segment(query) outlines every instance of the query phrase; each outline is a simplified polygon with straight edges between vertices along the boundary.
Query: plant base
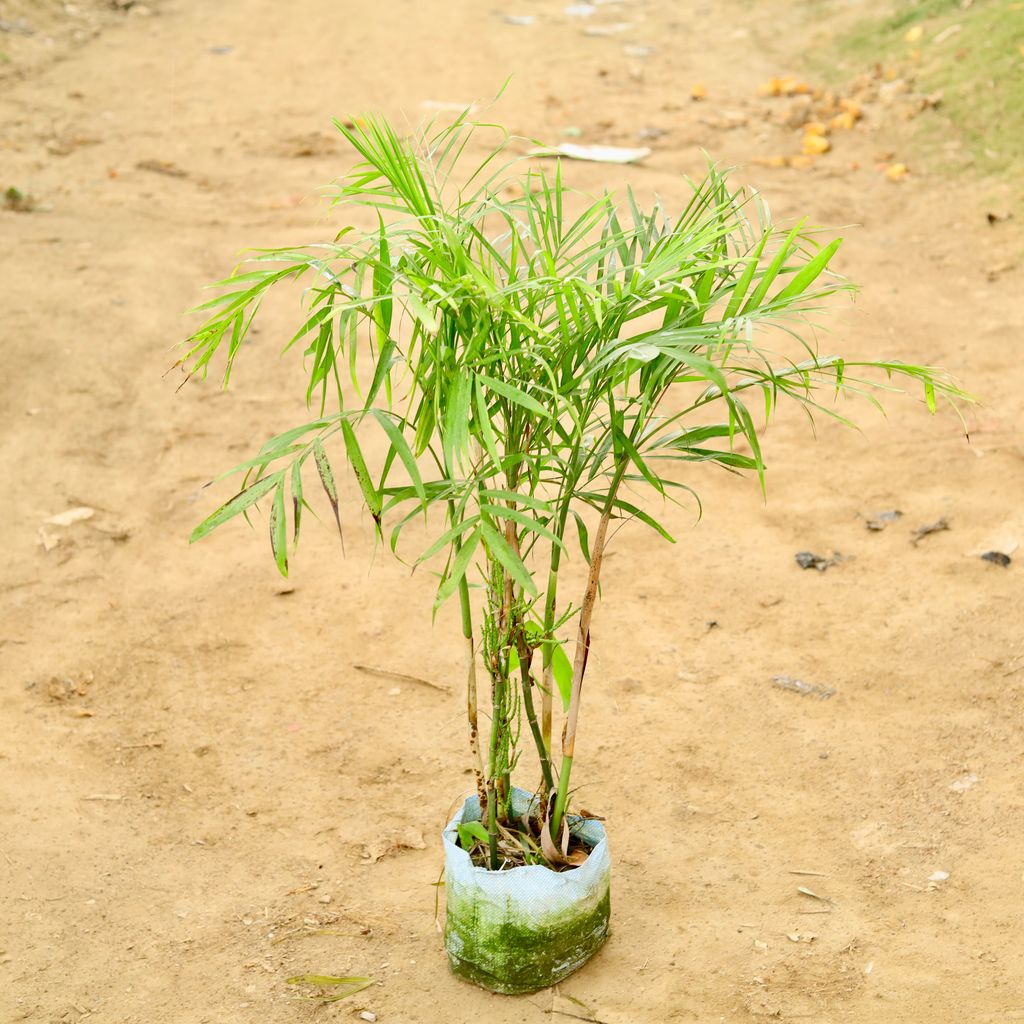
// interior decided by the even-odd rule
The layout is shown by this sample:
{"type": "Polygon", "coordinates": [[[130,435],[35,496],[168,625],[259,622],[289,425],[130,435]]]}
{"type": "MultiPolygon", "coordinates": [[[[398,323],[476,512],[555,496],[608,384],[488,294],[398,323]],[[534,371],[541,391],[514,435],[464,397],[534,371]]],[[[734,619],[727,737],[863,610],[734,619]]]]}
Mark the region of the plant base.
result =
{"type": "MultiPolygon", "coordinates": [[[[467,800],[445,831],[447,913],[445,943],[452,972],[495,993],[524,994],[551,986],[581,967],[602,945],[609,933],[610,899],[610,860],[604,826],[594,819],[570,819],[570,826],[591,848],[590,857],[581,867],[559,873],[537,864],[495,872],[473,865],[467,852],[457,845],[456,824],[480,819],[479,800],[474,796],[467,800]]],[[[533,796],[521,790],[514,790],[513,805],[517,815],[526,811],[533,796]]]]}

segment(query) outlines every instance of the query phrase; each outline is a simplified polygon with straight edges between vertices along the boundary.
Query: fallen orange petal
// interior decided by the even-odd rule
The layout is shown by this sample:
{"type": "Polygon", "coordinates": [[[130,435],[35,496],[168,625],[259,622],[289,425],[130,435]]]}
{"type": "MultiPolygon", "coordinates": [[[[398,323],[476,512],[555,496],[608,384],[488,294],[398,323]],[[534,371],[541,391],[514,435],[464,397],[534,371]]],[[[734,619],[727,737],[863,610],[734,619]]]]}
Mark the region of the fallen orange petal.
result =
{"type": "Polygon", "coordinates": [[[822,135],[810,133],[804,136],[802,144],[802,150],[805,155],[818,155],[829,151],[831,147],[829,140],[822,135]]]}

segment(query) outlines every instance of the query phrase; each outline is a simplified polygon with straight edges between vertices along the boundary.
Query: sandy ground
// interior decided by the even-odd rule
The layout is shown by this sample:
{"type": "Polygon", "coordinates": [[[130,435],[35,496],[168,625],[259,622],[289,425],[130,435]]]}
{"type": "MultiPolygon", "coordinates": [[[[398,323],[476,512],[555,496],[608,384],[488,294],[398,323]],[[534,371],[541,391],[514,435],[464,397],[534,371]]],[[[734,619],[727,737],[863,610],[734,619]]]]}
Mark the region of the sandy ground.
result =
{"type": "Polygon", "coordinates": [[[753,161],[800,150],[783,101],[757,100],[755,88],[831,30],[802,7],[634,0],[580,21],[552,0],[522,2],[534,25],[514,25],[470,0],[357,6],[316,0],[197,3],[169,0],[135,13],[99,16],[104,30],[81,46],[62,35],[47,61],[19,41],[29,73],[6,72],[0,90],[0,178],[37,198],[34,212],[1,211],[3,567],[0,577],[0,1021],[184,1024],[352,1019],[367,1009],[383,1022],[538,1022],[574,1014],[610,1023],[768,1019],[823,1022],[1005,1021],[1024,1018],[1024,967],[1020,939],[1024,852],[1021,560],[1001,569],[976,554],[1024,541],[1020,221],[986,222],[1006,196],[999,182],[942,179],[913,148],[908,126],[875,108],[810,169],[773,169],[753,161]],[[675,548],[630,529],[616,536],[599,614],[577,761],[585,806],[608,815],[616,866],[613,939],[556,993],[509,1000],[471,988],[447,974],[434,913],[441,821],[467,782],[454,610],[429,623],[430,582],[377,555],[348,481],[348,559],[326,529],[308,528],[287,586],[275,574],[263,533],[235,525],[191,549],[186,534],[219,496],[200,485],[301,415],[300,367],[276,354],[295,307],[273,306],[231,394],[162,377],[202,284],[224,273],[242,246],[310,240],[330,231],[314,191],[348,164],[328,118],[370,108],[417,123],[425,103],[489,98],[513,70],[517,75],[495,113],[514,131],[557,141],[570,125],[586,140],[634,145],[640,129],[663,129],[643,166],[572,165],[579,186],[632,184],[676,204],[707,150],[765,191],[777,216],[850,226],[841,266],[864,290],[833,324],[848,352],[945,363],[983,401],[966,442],[955,417],[928,418],[917,396],[893,401],[887,420],[862,407],[860,435],[824,423],[813,443],[800,415],[782,415],[767,434],[770,492],[766,506],[751,483],[712,473],[700,478],[706,519],[668,509],[675,548]],[[300,998],[284,979],[300,972],[370,975],[377,985],[329,1008],[300,998]],[[357,663],[453,684],[452,695],[359,672],[357,663]],[[806,549],[848,556],[825,573],[799,570],[793,553],[806,549]],[[772,686],[779,673],[836,689],[827,701],[772,686]],[[879,534],[866,531],[863,516],[898,507],[904,516],[879,534]],[[894,152],[912,174],[892,185],[875,165],[894,152]],[[97,513],[65,528],[44,520],[81,504],[97,513]],[[911,545],[912,529],[942,516],[951,528],[911,545]],[[633,26],[609,37],[582,31],[623,21],[633,26]],[[623,45],[656,47],[646,59],[624,54],[623,45]]]}

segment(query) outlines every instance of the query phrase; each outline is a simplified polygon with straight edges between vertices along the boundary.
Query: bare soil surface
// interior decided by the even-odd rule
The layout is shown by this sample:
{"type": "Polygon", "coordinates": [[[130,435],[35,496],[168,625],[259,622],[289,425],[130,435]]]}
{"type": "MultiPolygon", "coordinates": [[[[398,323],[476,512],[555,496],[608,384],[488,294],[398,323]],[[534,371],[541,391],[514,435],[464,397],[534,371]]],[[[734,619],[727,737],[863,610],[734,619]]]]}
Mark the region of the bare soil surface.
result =
{"type": "MultiPolygon", "coordinates": [[[[574,18],[555,0],[526,0],[508,13],[536,16],[523,26],[469,0],[360,6],[315,0],[202,3],[168,0],[135,14],[91,6],[103,30],[81,45],[62,33],[59,4],[45,10],[55,40],[49,60],[21,47],[25,65],[0,85],[0,184],[32,198],[33,210],[0,209],[3,371],[0,381],[4,554],[0,585],[0,1021],[184,1024],[355,1019],[366,1010],[383,1022],[600,1020],[611,1024],[760,1019],[859,1022],[1009,1021],[1024,1018],[1022,786],[1024,458],[1020,218],[988,222],[1008,192],[998,181],[943,178],[909,142],[907,123],[882,101],[864,98],[864,117],[808,166],[770,166],[801,149],[799,98],[758,98],[758,84],[798,69],[801,54],[829,39],[817,5],[633,1],[574,18]],[[348,558],[328,529],[309,526],[286,585],[276,575],[263,532],[235,524],[190,549],[187,532],[231,487],[202,484],[302,416],[301,367],[277,354],[297,311],[289,300],[271,308],[231,393],[163,377],[203,283],[224,275],[243,246],[311,240],[337,230],[314,192],[350,163],[328,119],[373,108],[414,125],[435,106],[489,98],[516,72],[494,115],[516,132],[556,142],[573,126],[583,142],[652,146],[652,156],[634,167],[573,164],[565,170],[584,189],[626,184],[677,206],[708,152],[765,192],[778,219],[848,225],[841,266],[863,289],[831,324],[848,353],[946,364],[984,403],[969,415],[970,444],[954,415],[928,416],[919,395],[891,400],[888,419],[860,405],[858,434],[823,421],[813,442],[800,414],[781,416],[768,430],[769,502],[751,482],[709,472],[698,478],[706,517],[668,508],[675,547],[634,528],[615,534],[598,615],[576,761],[582,806],[607,816],[615,861],[612,939],[589,965],[554,991],[517,999],[492,996],[448,975],[435,916],[441,824],[468,782],[455,609],[430,622],[432,581],[376,554],[352,484],[346,480],[348,558]],[[374,986],[326,1008],[285,980],[301,973],[369,975],[374,986]],[[843,554],[826,572],[799,569],[795,553],[843,554]],[[826,699],[772,682],[778,675],[835,692],[826,699]],[[449,692],[355,668],[405,673],[450,686],[449,692]],[[82,505],[95,514],[62,527],[46,519],[82,505]],[[913,530],[942,517],[950,527],[911,544],[913,530]],[[902,517],[870,532],[864,518],[895,508],[902,517]],[[1012,556],[1005,568],[978,557],[991,548],[1012,556]],[[887,180],[893,161],[911,173],[887,180]]],[[[0,19],[30,18],[46,5],[4,4],[0,19]]]]}

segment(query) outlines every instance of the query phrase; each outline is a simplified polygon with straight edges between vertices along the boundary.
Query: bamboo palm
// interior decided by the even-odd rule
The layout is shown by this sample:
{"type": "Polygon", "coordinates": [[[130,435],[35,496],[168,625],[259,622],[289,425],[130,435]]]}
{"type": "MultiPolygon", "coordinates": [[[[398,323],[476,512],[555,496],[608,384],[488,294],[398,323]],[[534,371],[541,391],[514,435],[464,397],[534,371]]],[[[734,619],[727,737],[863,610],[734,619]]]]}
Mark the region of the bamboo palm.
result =
{"type": "Polygon", "coordinates": [[[372,116],[339,128],[361,160],[331,192],[335,209],[372,212],[377,226],[363,232],[346,225],[332,242],[255,251],[200,308],[207,318],[188,340],[182,362],[189,377],[204,376],[220,354],[225,387],[265,294],[290,281],[304,285],[305,313],[285,349],[299,348],[308,374],[307,400],[315,417],[275,436],[241,466],[242,489],[195,529],[194,540],[267,498],[272,552],[282,574],[298,537],[307,471],[314,466],[341,529],[339,503],[329,449],[344,451],[381,539],[398,555],[405,524],[422,514],[432,532],[414,564],[429,563],[438,574],[434,613],[458,593],[466,666],[468,731],[492,865],[497,867],[511,776],[520,760],[518,715],[525,713],[536,757],[539,805],[557,841],[567,811],[594,607],[611,522],[632,519],[671,539],[646,506],[647,497],[696,496],[700,462],[766,479],[760,432],[746,401],[756,397],[767,421],[782,400],[849,422],[838,400],[844,395],[876,398],[901,380],[920,386],[927,409],[965,397],[941,370],[891,360],[867,361],[820,355],[807,339],[810,324],[832,294],[850,287],[828,269],[840,245],[802,227],[777,231],[761,204],[712,167],[675,218],[657,204],[644,211],[628,191],[622,205],[611,195],[587,196],[569,190],[560,177],[530,168],[519,179],[518,198],[502,198],[512,162],[504,135],[460,178],[460,170],[490,127],[462,118],[410,140],[372,116]],[[585,560],[587,584],[578,605],[567,603],[559,585],[564,557],[585,560]],[[482,653],[491,689],[488,758],[480,750],[477,654],[482,653]],[[554,768],[553,719],[558,697],[564,713],[560,765],[554,768]],[[559,633],[575,619],[575,653],[570,667],[559,633]],[[384,456],[369,459],[363,444],[375,431],[384,456]],[[773,336],[788,348],[780,355],[768,345],[773,336]]]}

